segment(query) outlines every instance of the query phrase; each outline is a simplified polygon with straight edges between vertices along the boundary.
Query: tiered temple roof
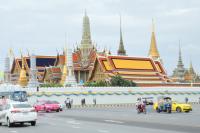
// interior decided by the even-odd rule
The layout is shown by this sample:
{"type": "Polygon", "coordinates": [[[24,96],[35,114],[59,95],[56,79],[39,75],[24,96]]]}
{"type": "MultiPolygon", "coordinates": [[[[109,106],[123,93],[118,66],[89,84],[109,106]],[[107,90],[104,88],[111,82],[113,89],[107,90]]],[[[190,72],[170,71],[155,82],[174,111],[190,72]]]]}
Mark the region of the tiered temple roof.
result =
{"type": "Polygon", "coordinates": [[[95,69],[99,65],[102,72],[103,73],[107,74],[106,75],[105,77],[110,77],[115,75],[119,75],[126,79],[131,80],[137,83],[163,83],[170,82],[169,78],[168,78],[164,69],[161,63],[157,61],[158,62],[153,62],[155,61],[150,58],[146,57],[136,57],[118,56],[114,56],[108,55],[110,56],[97,56],[94,69],[89,78],[89,80],[94,81],[95,77],[95,71],[99,71],[95,69]]]}
{"type": "MultiPolygon", "coordinates": [[[[56,62],[57,58],[57,56],[36,56],[36,66],[38,71],[37,74],[38,79],[41,83],[43,80],[44,75],[45,71],[46,66],[47,67],[54,66],[56,62]]],[[[16,83],[18,79],[19,75],[19,72],[22,68],[22,59],[20,58],[16,58],[13,63],[11,71],[11,80],[16,83]]],[[[29,76],[30,68],[30,56],[25,56],[27,57],[23,57],[24,61],[24,68],[26,72],[26,75],[29,76]]]]}

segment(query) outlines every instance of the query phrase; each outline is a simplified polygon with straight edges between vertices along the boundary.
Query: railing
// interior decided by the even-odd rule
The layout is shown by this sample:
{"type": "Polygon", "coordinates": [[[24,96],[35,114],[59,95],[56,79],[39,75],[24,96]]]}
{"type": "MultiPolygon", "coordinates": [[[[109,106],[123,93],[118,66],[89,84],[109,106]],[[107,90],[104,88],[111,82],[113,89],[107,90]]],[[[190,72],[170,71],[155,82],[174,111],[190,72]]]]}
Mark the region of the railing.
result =
{"type": "MultiPolygon", "coordinates": [[[[149,91],[155,92],[159,91],[163,92],[174,91],[182,92],[183,91],[200,91],[200,87],[45,87],[43,88],[42,88],[37,89],[41,92],[103,92],[107,91],[114,92],[119,92],[126,91],[130,92],[132,91],[137,92],[144,91],[142,92],[149,91]]],[[[26,90],[29,92],[35,92],[38,90],[35,88],[27,88],[26,90]]]]}

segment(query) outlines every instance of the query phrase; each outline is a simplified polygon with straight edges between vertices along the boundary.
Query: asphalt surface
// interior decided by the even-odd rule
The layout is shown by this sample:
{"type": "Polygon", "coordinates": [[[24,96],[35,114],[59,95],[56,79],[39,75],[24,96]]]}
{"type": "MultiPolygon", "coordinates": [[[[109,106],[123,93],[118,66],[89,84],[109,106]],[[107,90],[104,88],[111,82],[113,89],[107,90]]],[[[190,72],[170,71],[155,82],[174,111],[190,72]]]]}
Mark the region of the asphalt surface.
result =
{"type": "Polygon", "coordinates": [[[54,112],[50,113],[38,113],[38,117],[37,126],[33,127],[27,124],[23,126],[17,125],[11,128],[4,125],[0,127],[0,133],[134,133],[132,132],[141,133],[185,133],[185,132],[192,133],[200,133],[200,105],[193,105],[193,111],[189,113],[174,113],[170,114],[162,113],[158,114],[158,113],[152,111],[151,107],[148,108],[148,114],[137,114],[135,108],[129,107],[102,108],[76,108],[69,110],[65,110],[61,112],[57,113],[54,112]]]}

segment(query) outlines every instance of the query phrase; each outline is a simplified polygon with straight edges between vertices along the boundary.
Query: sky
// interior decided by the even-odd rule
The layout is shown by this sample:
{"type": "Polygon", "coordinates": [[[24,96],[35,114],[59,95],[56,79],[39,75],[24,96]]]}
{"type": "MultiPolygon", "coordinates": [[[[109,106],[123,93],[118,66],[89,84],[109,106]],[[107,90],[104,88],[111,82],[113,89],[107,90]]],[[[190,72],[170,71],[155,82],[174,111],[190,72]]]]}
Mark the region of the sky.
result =
{"type": "Polygon", "coordinates": [[[119,27],[120,13],[122,20],[122,31],[125,48],[129,56],[147,56],[150,44],[152,21],[153,17],[155,24],[155,30],[158,49],[168,75],[171,75],[173,70],[177,66],[179,41],[181,45],[183,61],[186,68],[189,67],[190,61],[192,61],[195,71],[199,73],[200,71],[200,60],[199,62],[200,52],[199,41],[200,35],[200,0],[117,0],[0,0],[0,70],[4,70],[4,63],[3,61],[8,52],[9,48],[13,49],[15,56],[19,56],[21,48],[24,55],[28,53],[27,50],[31,53],[33,52],[38,55],[56,55],[58,50],[61,53],[65,44],[69,45],[73,47],[80,43],[82,34],[82,22],[85,8],[90,19],[91,33],[92,41],[96,44],[99,50],[106,48],[111,50],[112,54],[116,54],[119,43],[119,27]]]}

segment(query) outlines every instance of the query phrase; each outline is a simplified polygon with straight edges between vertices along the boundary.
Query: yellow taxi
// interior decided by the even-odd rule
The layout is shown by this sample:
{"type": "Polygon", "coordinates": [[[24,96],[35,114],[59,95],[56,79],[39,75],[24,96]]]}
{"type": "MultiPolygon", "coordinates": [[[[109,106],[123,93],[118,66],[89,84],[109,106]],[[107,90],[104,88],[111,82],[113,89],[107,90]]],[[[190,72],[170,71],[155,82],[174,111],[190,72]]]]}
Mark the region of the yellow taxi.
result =
{"type": "MultiPolygon", "coordinates": [[[[172,101],[172,104],[171,111],[175,111],[180,113],[181,112],[188,112],[192,111],[192,106],[189,104],[183,103],[179,103],[175,101],[172,101]]],[[[158,102],[155,102],[153,106],[154,111],[155,110],[158,110],[158,102]]]]}

